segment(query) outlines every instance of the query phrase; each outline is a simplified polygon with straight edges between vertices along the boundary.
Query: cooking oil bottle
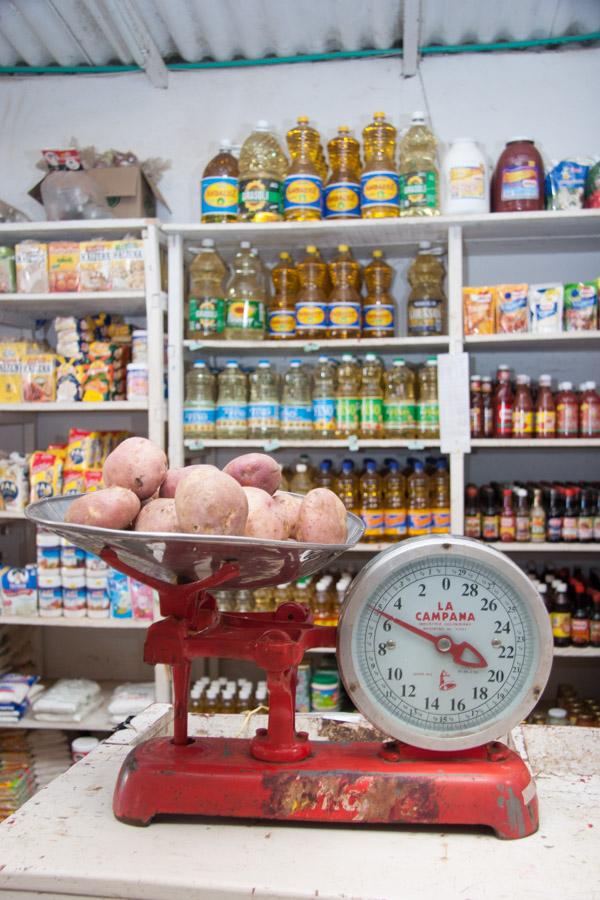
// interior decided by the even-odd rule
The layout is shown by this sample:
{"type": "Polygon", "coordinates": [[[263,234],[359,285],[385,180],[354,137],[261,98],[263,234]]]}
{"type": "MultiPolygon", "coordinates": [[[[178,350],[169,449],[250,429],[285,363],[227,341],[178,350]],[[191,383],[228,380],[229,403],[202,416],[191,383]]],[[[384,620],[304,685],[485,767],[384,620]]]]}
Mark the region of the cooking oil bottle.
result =
{"type": "Polygon", "coordinates": [[[359,515],[359,501],[358,482],[356,474],[354,470],[354,462],[350,459],[343,459],[340,471],[335,482],[335,491],[347,510],[359,515]]]}
{"type": "Polygon", "coordinates": [[[359,218],[361,213],[360,198],[360,189],[361,166],[359,141],[351,135],[348,126],[339,126],[337,135],[329,141],[327,147],[329,156],[330,174],[327,180],[324,193],[324,217],[334,219],[359,218]]]}
{"type": "Polygon", "coordinates": [[[432,525],[431,532],[437,534],[450,533],[450,491],[448,467],[446,459],[441,458],[436,461],[435,471],[430,478],[430,488],[432,519],[432,525]]]}
{"type": "Polygon", "coordinates": [[[211,159],[204,170],[201,181],[201,222],[206,223],[219,223],[236,221],[238,216],[239,186],[239,170],[238,161],[232,152],[232,146],[230,140],[222,139],[219,146],[219,151],[216,156],[211,159]]]}
{"type": "Polygon", "coordinates": [[[215,438],[216,407],[215,402],[216,384],[214,375],[203,360],[196,360],[187,373],[185,380],[185,396],[183,412],[183,428],[184,438],[215,438]]]}
{"type": "Polygon", "coordinates": [[[396,312],[394,300],[390,292],[395,270],[383,259],[383,252],[377,248],[373,252],[373,260],[364,268],[364,279],[367,291],[367,295],[363,303],[363,316],[362,327],[364,336],[378,338],[393,337],[395,333],[396,312]]]}
{"type": "Polygon", "coordinates": [[[360,498],[360,515],[365,525],[365,529],[362,540],[366,542],[379,542],[383,540],[384,534],[384,516],[381,480],[377,470],[377,463],[372,459],[366,459],[363,473],[360,478],[359,484],[360,498]]]}
{"type": "Polygon", "coordinates": [[[265,293],[262,285],[256,258],[252,253],[249,242],[243,241],[240,245],[240,250],[234,255],[233,272],[227,285],[226,323],[225,334],[226,339],[263,340],[265,331],[265,293]]]}
{"type": "Polygon", "coordinates": [[[292,359],[284,376],[281,403],[281,436],[287,439],[296,438],[310,438],[313,430],[311,376],[300,360],[292,359]]]}
{"type": "Polygon", "coordinates": [[[384,437],[389,438],[397,438],[401,440],[409,440],[417,437],[417,408],[415,378],[414,373],[406,364],[404,359],[399,357],[393,360],[392,366],[384,373],[384,403],[383,407],[384,437]]]}
{"type": "Polygon", "coordinates": [[[361,381],[360,436],[366,438],[377,439],[382,437],[384,425],[383,420],[383,374],[384,368],[381,360],[375,353],[369,353],[364,356],[361,374],[361,381]]]}
{"type": "Polygon", "coordinates": [[[279,255],[279,263],[270,271],[274,287],[274,293],[269,302],[267,313],[268,327],[268,335],[270,339],[279,340],[293,339],[296,335],[296,321],[295,306],[299,285],[299,278],[291,256],[288,252],[283,251],[279,255]]]}
{"type": "Polygon", "coordinates": [[[298,117],[296,126],[289,130],[286,136],[291,162],[284,183],[284,216],[286,220],[299,221],[320,220],[322,211],[322,193],[323,183],[318,163],[320,136],[317,130],[310,126],[308,117],[298,117]]]}
{"type": "Polygon", "coordinates": [[[397,132],[395,127],[385,121],[385,112],[375,112],[373,121],[363,129],[363,143],[365,159],[361,177],[361,213],[363,218],[397,217],[399,212],[398,172],[395,161],[397,132]]]}
{"type": "Polygon", "coordinates": [[[336,410],[337,424],[336,437],[341,438],[353,435],[358,435],[360,431],[361,385],[361,371],[357,360],[350,354],[344,354],[338,369],[338,375],[336,401],[336,410]]]}
{"type": "Polygon", "coordinates": [[[309,339],[322,338],[327,336],[328,313],[326,287],[328,278],[327,265],[322,259],[318,250],[315,245],[308,245],[304,255],[296,265],[300,284],[295,307],[297,336],[309,339]]]}
{"type": "Polygon", "coordinates": [[[407,277],[411,287],[407,305],[407,331],[410,336],[424,336],[441,335],[445,332],[446,310],[447,302],[443,287],[445,272],[441,259],[440,250],[432,250],[430,242],[421,242],[415,259],[409,268],[407,277]]]}
{"type": "Polygon", "coordinates": [[[323,459],[320,463],[314,479],[315,487],[320,487],[327,488],[333,491],[335,484],[335,477],[333,469],[333,464],[331,459],[323,459]]]}
{"type": "Polygon", "coordinates": [[[408,480],[408,495],[407,499],[408,517],[408,537],[430,534],[432,522],[429,493],[428,480],[424,470],[424,463],[420,460],[414,460],[413,471],[408,480]]]}
{"type": "Polygon", "coordinates": [[[313,417],[313,430],[315,436],[324,437],[335,437],[337,422],[336,413],[337,363],[326,356],[319,356],[313,371],[312,405],[313,417]]]}
{"type": "Polygon", "coordinates": [[[388,462],[388,469],[383,482],[384,534],[385,541],[396,542],[407,537],[406,487],[404,478],[400,470],[399,463],[393,459],[388,462]]]}
{"type": "Polygon", "coordinates": [[[277,373],[272,367],[270,361],[262,359],[258,361],[257,367],[249,376],[248,434],[250,438],[263,438],[276,437],[279,433],[280,412],[279,405],[279,381],[277,373]]]}
{"type": "Polygon", "coordinates": [[[290,481],[290,491],[295,493],[306,494],[315,487],[311,467],[305,461],[300,461],[295,464],[293,475],[290,481]]]}
{"type": "Polygon", "coordinates": [[[225,328],[225,300],[224,281],[228,271],[227,266],[214,248],[214,239],[203,239],[199,250],[190,264],[188,272],[189,286],[185,314],[185,334],[187,340],[204,340],[222,336],[225,328]]]}
{"type": "Polygon", "coordinates": [[[439,412],[437,370],[437,360],[436,356],[429,356],[424,365],[420,367],[418,374],[419,393],[418,410],[418,437],[431,440],[439,439],[439,412]]]}
{"type": "Polygon", "coordinates": [[[283,218],[283,184],[288,168],[288,162],[268,122],[261,120],[256,125],[254,129],[242,145],[239,162],[239,220],[252,222],[279,221],[283,218]]]}
{"type": "Polygon", "coordinates": [[[329,264],[328,269],[332,287],[328,303],[329,337],[334,338],[346,339],[360,336],[362,317],[361,297],[359,292],[361,277],[361,266],[354,258],[348,245],[342,244],[338,246],[338,254],[329,264]]]}
{"type": "Polygon", "coordinates": [[[248,389],[247,376],[241,369],[237,360],[229,360],[224,369],[218,374],[218,392],[216,416],[216,433],[218,438],[247,438],[248,410],[248,389]]]}
{"type": "Polygon", "coordinates": [[[432,216],[439,215],[439,171],[436,152],[437,142],[433,134],[426,124],[424,113],[416,111],[412,117],[410,127],[400,142],[399,191],[400,216],[432,216]]]}

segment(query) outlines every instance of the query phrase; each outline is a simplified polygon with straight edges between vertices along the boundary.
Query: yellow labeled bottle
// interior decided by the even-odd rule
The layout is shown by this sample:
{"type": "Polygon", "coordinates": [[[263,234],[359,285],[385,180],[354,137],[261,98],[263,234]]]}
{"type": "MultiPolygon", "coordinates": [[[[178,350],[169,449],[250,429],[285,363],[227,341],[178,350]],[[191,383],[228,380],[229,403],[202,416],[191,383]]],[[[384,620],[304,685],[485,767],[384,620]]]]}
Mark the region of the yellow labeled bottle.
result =
{"type": "Polygon", "coordinates": [[[271,276],[274,287],[274,294],[269,303],[267,312],[268,332],[269,339],[280,340],[292,339],[296,337],[296,312],[295,307],[299,286],[298,272],[289,253],[284,251],[279,254],[279,263],[272,269],[271,276]]]}
{"type": "Polygon", "coordinates": [[[296,267],[300,283],[300,288],[295,303],[297,337],[309,339],[323,338],[327,336],[328,313],[326,287],[328,278],[327,265],[321,258],[319,251],[314,245],[307,245],[304,257],[298,262],[296,267]]]}
{"type": "Polygon", "coordinates": [[[320,142],[320,134],[310,126],[308,117],[299,117],[295,126],[286,135],[291,161],[284,183],[284,216],[286,220],[296,221],[321,220],[323,183],[318,161],[320,142]]]}
{"type": "Polygon", "coordinates": [[[361,213],[363,218],[374,218],[397,217],[399,213],[398,172],[395,161],[397,129],[385,120],[385,113],[376,112],[372,123],[363,129],[363,141],[365,160],[361,177],[361,213]]]}
{"type": "Polygon", "coordinates": [[[362,539],[365,542],[382,542],[384,537],[384,512],[381,479],[377,471],[377,465],[374,459],[366,459],[364,471],[360,478],[360,515],[366,528],[362,539]]]}
{"type": "Polygon", "coordinates": [[[223,139],[220,143],[219,152],[205,167],[201,181],[201,222],[206,223],[219,223],[236,221],[238,216],[239,182],[239,171],[238,162],[232,152],[232,146],[229,140],[223,139]]]}
{"type": "Polygon", "coordinates": [[[412,117],[411,126],[402,139],[400,145],[399,192],[400,216],[439,216],[439,171],[436,152],[437,142],[433,134],[425,123],[425,115],[421,112],[415,112],[412,117]]]}
{"type": "Polygon", "coordinates": [[[337,426],[336,437],[341,438],[359,434],[360,428],[361,394],[361,372],[359,364],[351,354],[344,354],[338,369],[338,374],[336,398],[336,408],[337,426]]]}
{"type": "Polygon", "coordinates": [[[269,123],[261,119],[241,147],[239,163],[239,220],[257,222],[270,221],[280,221],[283,217],[283,184],[288,168],[288,163],[276,137],[271,131],[269,123]]]}
{"type": "Polygon", "coordinates": [[[435,440],[439,438],[439,412],[437,370],[437,358],[433,356],[427,358],[426,363],[420,367],[418,374],[419,395],[418,406],[418,438],[435,440]]]}
{"type": "Polygon", "coordinates": [[[361,276],[361,265],[356,261],[347,245],[341,244],[338,248],[338,254],[329,264],[328,268],[332,286],[328,303],[329,337],[334,338],[346,339],[360,336],[362,315],[361,297],[359,291],[361,276]]]}
{"type": "Polygon", "coordinates": [[[265,332],[265,293],[257,258],[252,254],[249,242],[242,241],[240,245],[240,250],[236,253],[233,264],[233,272],[227,285],[226,318],[225,339],[263,340],[265,332]]]}
{"type": "Polygon", "coordinates": [[[373,252],[373,260],[364,268],[364,279],[367,291],[367,295],[363,303],[363,336],[378,338],[393,337],[395,333],[396,313],[395,303],[390,291],[394,275],[394,270],[383,258],[383,252],[376,248],[373,252]]]}
{"type": "Polygon", "coordinates": [[[225,328],[226,312],[224,281],[227,274],[227,266],[214,248],[214,241],[210,239],[203,239],[200,249],[189,266],[189,290],[186,304],[185,327],[186,338],[190,340],[203,340],[222,337],[225,328]]]}
{"type": "Polygon", "coordinates": [[[329,219],[344,219],[359,218],[361,214],[361,202],[360,185],[361,171],[360,148],[359,142],[351,135],[347,126],[339,126],[337,135],[329,141],[327,146],[331,171],[324,190],[324,218],[329,219]]]}
{"type": "Polygon", "coordinates": [[[432,250],[429,242],[421,242],[417,256],[409,268],[407,276],[411,287],[407,305],[407,330],[409,335],[419,337],[437,336],[445,333],[446,311],[447,302],[443,287],[445,272],[441,259],[441,251],[437,248],[432,250]]]}
{"type": "Polygon", "coordinates": [[[430,479],[430,483],[432,518],[432,533],[437,534],[450,533],[450,491],[448,467],[446,459],[437,459],[435,470],[430,479]]]}
{"type": "Polygon", "coordinates": [[[347,510],[359,515],[359,502],[358,483],[354,468],[354,462],[350,459],[343,460],[340,472],[335,482],[335,491],[347,510]]]}
{"type": "Polygon", "coordinates": [[[407,500],[408,514],[408,537],[414,537],[431,533],[432,519],[427,477],[424,471],[423,461],[415,460],[412,474],[408,477],[408,496],[407,500]]]}
{"type": "Polygon", "coordinates": [[[396,438],[403,441],[417,438],[417,409],[415,375],[411,368],[407,366],[403,358],[397,358],[393,360],[392,367],[384,374],[384,399],[383,410],[384,432],[385,438],[396,438]]]}
{"type": "Polygon", "coordinates": [[[361,375],[361,387],[360,436],[365,438],[378,439],[382,437],[384,428],[383,417],[383,365],[381,359],[373,353],[367,353],[364,358],[361,375]]]}
{"type": "Polygon", "coordinates": [[[405,480],[400,470],[399,463],[395,460],[390,460],[388,464],[388,471],[384,478],[383,485],[384,529],[384,539],[389,542],[396,542],[407,537],[407,525],[406,492],[405,480]]]}

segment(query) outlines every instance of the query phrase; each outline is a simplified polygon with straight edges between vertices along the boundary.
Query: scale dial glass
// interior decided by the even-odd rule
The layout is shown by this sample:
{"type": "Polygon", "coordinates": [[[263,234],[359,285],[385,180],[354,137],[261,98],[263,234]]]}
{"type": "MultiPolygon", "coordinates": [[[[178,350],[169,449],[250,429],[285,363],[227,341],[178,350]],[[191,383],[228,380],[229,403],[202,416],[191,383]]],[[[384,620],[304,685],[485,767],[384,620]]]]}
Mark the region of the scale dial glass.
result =
{"type": "Polygon", "coordinates": [[[338,661],[346,690],[357,707],[372,724],[388,735],[417,747],[439,750],[461,750],[499,738],[520,722],[534,707],[546,683],[552,662],[552,636],[546,607],[528,578],[514,563],[494,549],[466,538],[435,536],[410,540],[379,555],[361,571],[351,586],[338,626],[338,661]]]}

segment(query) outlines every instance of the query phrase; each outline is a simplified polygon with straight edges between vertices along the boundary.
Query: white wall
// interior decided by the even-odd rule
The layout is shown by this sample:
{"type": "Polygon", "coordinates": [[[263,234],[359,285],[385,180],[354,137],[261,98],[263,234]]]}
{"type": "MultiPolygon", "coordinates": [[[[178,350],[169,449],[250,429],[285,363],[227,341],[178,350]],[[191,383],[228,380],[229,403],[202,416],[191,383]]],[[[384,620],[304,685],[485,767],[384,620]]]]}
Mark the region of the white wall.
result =
{"type": "Polygon", "coordinates": [[[350,125],[358,134],[376,110],[383,109],[398,127],[407,126],[412,110],[425,108],[430,114],[435,132],[443,142],[465,134],[483,142],[494,162],[508,136],[531,135],[549,158],[600,153],[600,121],[597,115],[597,86],[600,73],[600,48],[562,51],[466,55],[426,58],[417,77],[402,79],[400,60],[374,60],[170,73],[168,91],[154,89],[144,75],[3,77],[0,82],[0,197],[39,219],[44,215],[41,207],[25,195],[39,177],[35,167],[41,148],[69,145],[70,138],[105,149],[111,146],[135,151],[140,157],[161,156],[173,162],[161,186],[172,208],[172,219],[195,222],[199,215],[199,181],[203,168],[222,136],[240,143],[258,118],[269,118],[282,137],[299,114],[308,114],[327,140],[341,123],[350,125]]]}

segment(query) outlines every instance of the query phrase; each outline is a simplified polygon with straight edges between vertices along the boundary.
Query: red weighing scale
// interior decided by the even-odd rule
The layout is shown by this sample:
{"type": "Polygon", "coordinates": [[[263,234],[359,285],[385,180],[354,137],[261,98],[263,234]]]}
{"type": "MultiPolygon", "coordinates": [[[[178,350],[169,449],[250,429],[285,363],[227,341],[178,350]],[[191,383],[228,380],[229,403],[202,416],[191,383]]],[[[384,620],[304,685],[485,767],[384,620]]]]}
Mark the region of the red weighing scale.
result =
{"type": "Polygon", "coordinates": [[[522,838],[538,829],[537,794],[530,772],[518,754],[499,741],[532,710],[545,687],[552,661],[552,638],[545,606],[527,577],[514,563],[492,548],[463,537],[438,536],[410,539],[376,556],[353,581],[337,628],[314,625],[310,611],[297,603],[285,603],[273,613],[226,613],[218,611],[211,589],[250,589],[287,582],[316,572],[358,541],[364,526],[349,513],[346,545],[318,545],[242,538],[127,532],[64,523],[65,513],[73,497],[46,499],[27,508],[27,518],[101,557],[113,567],[157,589],[163,619],[150,625],[145,642],[144,661],[169,665],[173,672],[174,736],[150,739],[131,749],[118,776],[113,803],[115,817],[128,824],[147,825],[158,814],[181,814],[313,822],[460,825],[488,825],[502,838],[522,838]],[[268,725],[249,739],[188,736],[188,707],[191,661],[211,657],[252,661],[265,670],[269,694],[268,725]],[[337,646],[337,661],[347,693],[363,716],[390,739],[385,741],[313,742],[295,728],[295,692],[297,669],[308,649],[337,646]]]}

